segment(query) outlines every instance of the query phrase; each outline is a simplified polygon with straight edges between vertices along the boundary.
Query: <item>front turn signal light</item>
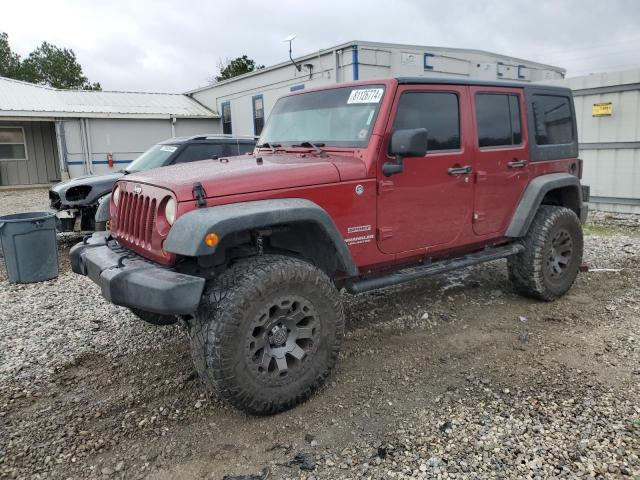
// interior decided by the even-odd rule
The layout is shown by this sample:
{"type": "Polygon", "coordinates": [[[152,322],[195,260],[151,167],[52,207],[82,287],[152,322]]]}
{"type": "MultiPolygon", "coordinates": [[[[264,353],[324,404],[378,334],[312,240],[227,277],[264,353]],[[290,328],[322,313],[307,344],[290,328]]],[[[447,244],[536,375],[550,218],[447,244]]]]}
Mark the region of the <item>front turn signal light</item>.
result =
{"type": "Polygon", "coordinates": [[[212,232],[213,233],[208,233],[204,238],[204,242],[207,246],[212,247],[216,246],[219,242],[219,238],[217,234],[212,232]]]}

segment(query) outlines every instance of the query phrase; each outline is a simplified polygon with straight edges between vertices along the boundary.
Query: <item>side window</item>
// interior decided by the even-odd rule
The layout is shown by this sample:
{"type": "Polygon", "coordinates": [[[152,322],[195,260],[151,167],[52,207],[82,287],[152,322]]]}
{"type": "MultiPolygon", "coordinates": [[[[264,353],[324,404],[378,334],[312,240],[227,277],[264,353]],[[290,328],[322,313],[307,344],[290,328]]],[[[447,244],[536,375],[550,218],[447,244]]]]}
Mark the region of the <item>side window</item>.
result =
{"type": "Polygon", "coordinates": [[[475,99],[476,103],[476,110],[478,133],[478,142],[480,147],[488,147],[518,145],[522,142],[522,138],[520,116],[519,99],[517,95],[486,93],[488,94],[477,94],[475,99]]]}
{"type": "Polygon", "coordinates": [[[252,101],[253,113],[254,133],[256,137],[260,135],[264,125],[264,104],[262,95],[252,97],[252,101]]]}
{"type": "Polygon", "coordinates": [[[0,160],[27,160],[27,153],[25,135],[23,127],[0,127],[0,160]]]}
{"type": "Polygon", "coordinates": [[[177,156],[173,163],[186,163],[201,160],[210,159],[216,157],[220,157],[228,155],[227,151],[228,151],[226,144],[193,144],[191,145],[187,145],[177,156]]]}
{"type": "Polygon", "coordinates": [[[222,124],[223,130],[223,134],[232,134],[232,124],[231,111],[230,102],[223,102],[221,105],[222,124]]]}
{"type": "Polygon", "coordinates": [[[443,92],[408,92],[401,95],[393,130],[419,128],[426,128],[428,132],[428,151],[449,150],[460,149],[460,130],[458,97],[455,93],[443,92]]]}
{"type": "Polygon", "coordinates": [[[534,94],[532,104],[535,126],[535,136],[537,145],[550,145],[569,144],[574,141],[573,131],[574,131],[573,121],[569,98],[563,96],[534,94]]]}

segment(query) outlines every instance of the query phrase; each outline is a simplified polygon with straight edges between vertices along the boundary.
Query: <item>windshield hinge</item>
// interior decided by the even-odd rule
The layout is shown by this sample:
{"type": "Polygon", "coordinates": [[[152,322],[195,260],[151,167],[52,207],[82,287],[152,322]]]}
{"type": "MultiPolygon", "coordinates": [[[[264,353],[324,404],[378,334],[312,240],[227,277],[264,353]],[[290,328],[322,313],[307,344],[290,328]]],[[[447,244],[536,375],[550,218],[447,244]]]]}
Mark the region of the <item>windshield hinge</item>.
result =
{"type": "Polygon", "coordinates": [[[205,191],[200,182],[195,182],[193,185],[193,196],[199,209],[207,206],[206,195],[205,191]]]}

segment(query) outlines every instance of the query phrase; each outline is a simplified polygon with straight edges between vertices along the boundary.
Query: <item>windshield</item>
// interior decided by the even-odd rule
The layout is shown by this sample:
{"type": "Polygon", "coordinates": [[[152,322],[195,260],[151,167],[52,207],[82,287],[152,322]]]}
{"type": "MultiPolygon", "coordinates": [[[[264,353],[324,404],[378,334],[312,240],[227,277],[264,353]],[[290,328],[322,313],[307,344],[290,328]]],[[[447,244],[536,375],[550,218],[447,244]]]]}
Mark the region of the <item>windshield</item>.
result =
{"type": "Polygon", "coordinates": [[[177,150],[178,146],[176,145],[155,145],[142,154],[127,167],[125,171],[129,173],[137,172],[159,167],[164,165],[166,160],[177,150]]]}
{"type": "Polygon", "coordinates": [[[282,98],[276,103],[268,122],[259,140],[259,144],[280,145],[299,145],[305,143],[311,143],[319,145],[346,147],[366,147],[369,139],[384,91],[384,86],[374,85],[359,87],[346,87],[295,95],[282,98]]]}

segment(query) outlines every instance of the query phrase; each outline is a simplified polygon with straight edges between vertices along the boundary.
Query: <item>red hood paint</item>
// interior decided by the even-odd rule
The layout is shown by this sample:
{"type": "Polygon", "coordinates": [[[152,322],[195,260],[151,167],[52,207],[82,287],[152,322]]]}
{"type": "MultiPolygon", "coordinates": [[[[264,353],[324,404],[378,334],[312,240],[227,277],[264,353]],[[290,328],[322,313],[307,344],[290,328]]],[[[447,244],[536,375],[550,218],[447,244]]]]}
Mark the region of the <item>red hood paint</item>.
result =
{"type": "Polygon", "coordinates": [[[262,155],[247,155],[218,160],[207,160],[164,167],[128,175],[120,180],[158,186],[172,190],[179,201],[193,200],[193,184],[200,181],[208,198],[237,194],[332,183],[342,181],[366,178],[366,163],[350,154],[328,154],[325,158],[309,153],[282,153],[262,155]],[[257,162],[261,157],[263,162],[257,162]]]}

